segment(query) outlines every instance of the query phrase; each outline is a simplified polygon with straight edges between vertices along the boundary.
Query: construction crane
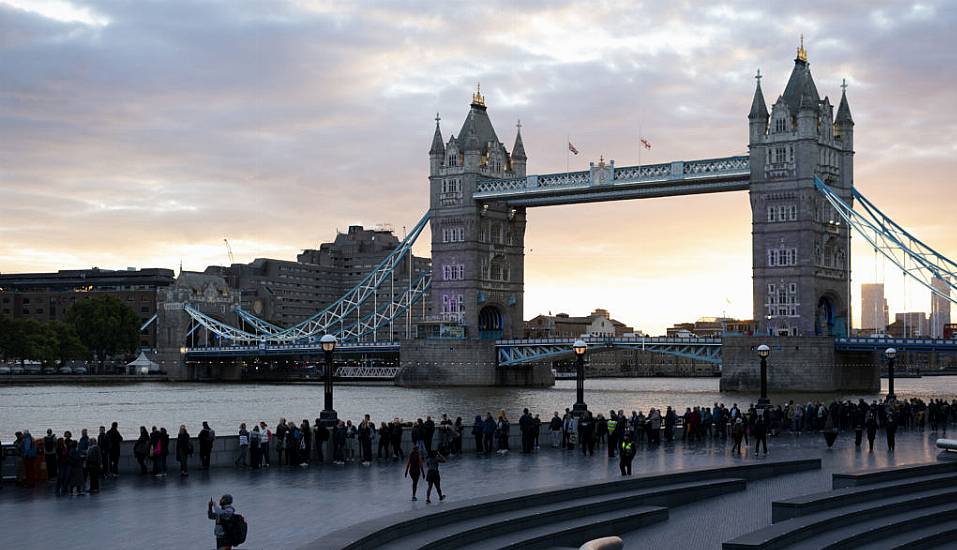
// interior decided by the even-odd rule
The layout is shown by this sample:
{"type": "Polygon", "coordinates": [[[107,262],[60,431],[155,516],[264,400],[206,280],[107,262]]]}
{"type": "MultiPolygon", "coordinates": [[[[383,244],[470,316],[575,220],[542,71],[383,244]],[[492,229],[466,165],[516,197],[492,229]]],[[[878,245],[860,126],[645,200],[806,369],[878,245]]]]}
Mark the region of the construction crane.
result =
{"type": "Polygon", "coordinates": [[[230,244],[229,243],[227,238],[224,238],[223,240],[225,244],[230,265],[236,262],[234,256],[233,251],[230,244]]]}

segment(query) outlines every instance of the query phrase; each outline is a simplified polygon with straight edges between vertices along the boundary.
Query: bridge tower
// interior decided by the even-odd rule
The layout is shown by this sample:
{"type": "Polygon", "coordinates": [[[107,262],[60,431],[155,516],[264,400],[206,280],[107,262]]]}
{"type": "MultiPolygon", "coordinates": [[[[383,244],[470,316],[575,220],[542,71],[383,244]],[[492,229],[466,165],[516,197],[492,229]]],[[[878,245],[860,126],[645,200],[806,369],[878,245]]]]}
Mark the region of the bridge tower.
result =
{"type": "Polygon", "coordinates": [[[820,98],[812,76],[802,38],[790,77],[784,91],[768,112],[760,82],[760,70],[749,116],[751,173],[749,194],[752,211],[753,305],[756,336],[843,336],[850,332],[850,229],[815,188],[814,176],[820,177],[850,204],[853,175],[853,122],[844,89],[836,115],[828,97],[820,98]]]}
{"type": "Polygon", "coordinates": [[[469,110],[458,136],[453,135],[444,143],[437,115],[435,132],[430,150],[430,201],[433,269],[432,302],[436,317],[425,327],[447,333],[449,329],[469,340],[493,340],[503,338],[519,338],[523,336],[523,300],[525,211],[523,207],[511,208],[501,201],[478,202],[472,197],[481,178],[525,177],[526,157],[519,125],[511,153],[499,139],[488,116],[485,100],[479,87],[473,95],[469,110]]]}

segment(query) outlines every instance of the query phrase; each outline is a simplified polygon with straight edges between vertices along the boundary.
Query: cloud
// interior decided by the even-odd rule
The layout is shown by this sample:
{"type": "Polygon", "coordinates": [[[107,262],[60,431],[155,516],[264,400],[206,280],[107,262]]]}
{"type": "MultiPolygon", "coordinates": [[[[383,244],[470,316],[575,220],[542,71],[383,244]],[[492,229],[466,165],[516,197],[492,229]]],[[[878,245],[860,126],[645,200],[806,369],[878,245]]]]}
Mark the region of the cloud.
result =
{"type": "MultiPolygon", "coordinates": [[[[583,153],[573,159],[573,170],[602,155],[624,165],[636,163],[638,130],[655,144],[642,163],[742,154],[747,148],[746,118],[758,66],[770,104],[784,88],[799,33],[805,33],[818,88],[836,104],[845,77],[856,125],[858,187],[908,227],[927,230],[941,250],[957,257],[957,231],[949,230],[957,128],[953,106],[956,7],[947,2],[843,4],[819,1],[769,8],[766,2],[715,3],[704,9],[693,3],[486,2],[481,4],[397,2],[170,2],[150,3],[0,0],[0,265],[0,272],[86,267],[175,266],[180,256],[189,270],[224,261],[221,239],[228,235],[240,260],[269,255],[291,258],[350,224],[412,226],[426,209],[427,155],[435,111],[441,112],[444,136],[459,129],[475,82],[481,81],[499,137],[511,147],[516,119],[521,117],[530,173],[564,171],[566,134],[583,153]]],[[[719,313],[725,296],[711,304],[709,288],[733,288],[734,315],[750,316],[749,209],[743,192],[725,195],[531,210],[529,214],[526,317],[548,310],[581,313],[593,307],[615,305],[611,313],[640,328],[657,332],[674,322],[719,313]],[[592,246],[587,262],[574,262],[561,247],[570,240],[592,246]],[[555,287],[583,289],[580,304],[555,287]],[[606,295],[588,294],[597,287],[615,289],[606,295]]],[[[857,283],[869,278],[868,252],[859,246],[854,255],[857,283]]],[[[928,309],[911,292],[909,309],[928,309]]]]}

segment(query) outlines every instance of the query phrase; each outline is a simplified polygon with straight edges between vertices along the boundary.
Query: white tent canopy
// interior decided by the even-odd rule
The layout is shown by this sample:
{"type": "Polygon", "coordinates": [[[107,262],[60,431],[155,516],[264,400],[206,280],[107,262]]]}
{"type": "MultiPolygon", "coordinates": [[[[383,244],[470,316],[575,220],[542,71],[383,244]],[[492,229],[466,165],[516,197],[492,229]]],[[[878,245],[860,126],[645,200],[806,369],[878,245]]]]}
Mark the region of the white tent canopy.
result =
{"type": "Polygon", "coordinates": [[[140,355],[133,361],[127,364],[127,367],[132,369],[132,372],[137,373],[141,372],[144,366],[151,373],[159,372],[160,368],[159,364],[156,363],[151,360],[141,351],[140,355]]]}

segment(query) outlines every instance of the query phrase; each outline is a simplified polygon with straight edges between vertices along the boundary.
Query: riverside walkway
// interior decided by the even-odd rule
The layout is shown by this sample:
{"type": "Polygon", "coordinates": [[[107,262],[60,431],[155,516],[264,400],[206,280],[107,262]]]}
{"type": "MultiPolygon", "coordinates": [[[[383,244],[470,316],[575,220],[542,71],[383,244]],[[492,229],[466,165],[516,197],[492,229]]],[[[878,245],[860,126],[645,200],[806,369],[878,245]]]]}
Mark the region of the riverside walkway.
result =
{"type": "MultiPolygon", "coordinates": [[[[107,481],[100,495],[55,498],[52,485],[27,490],[7,485],[0,493],[0,531],[11,548],[28,547],[41,541],[43,547],[68,547],[78,550],[128,547],[135,540],[154,548],[213,548],[212,522],[205,518],[207,500],[228,492],[234,496],[237,510],[249,520],[249,537],[243,548],[295,548],[308,545],[321,548],[323,535],[360,522],[398,512],[434,510],[455,501],[526,489],[619,478],[617,460],[606,458],[604,448],[593,457],[583,457],[578,449],[573,452],[544,447],[532,456],[519,454],[453,457],[442,467],[443,489],[449,496],[445,502],[428,505],[424,501],[424,483],[420,483],[420,501],[411,503],[409,481],[403,478],[400,463],[382,461],[369,467],[358,465],[258,470],[215,469],[207,473],[194,470],[189,478],[180,479],[172,467],[170,477],[158,478],[123,475],[116,481],[107,481]]],[[[873,453],[853,448],[853,433],[842,433],[833,449],[827,450],[821,434],[783,435],[770,439],[770,459],[822,458],[822,469],[756,481],[745,491],[712,498],[676,509],[664,524],[625,535],[626,548],[719,548],[721,543],[770,523],[772,500],[828,489],[831,473],[937,460],[934,442],[940,433],[899,432],[895,453],[889,453],[880,434],[873,453]]],[[[695,443],[665,443],[655,450],[640,449],[635,461],[635,473],[665,473],[676,470],[766,460],[746,452],[741,457],[729,455],[731,443],[720,440],[695,443]]]]}

